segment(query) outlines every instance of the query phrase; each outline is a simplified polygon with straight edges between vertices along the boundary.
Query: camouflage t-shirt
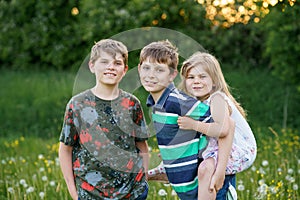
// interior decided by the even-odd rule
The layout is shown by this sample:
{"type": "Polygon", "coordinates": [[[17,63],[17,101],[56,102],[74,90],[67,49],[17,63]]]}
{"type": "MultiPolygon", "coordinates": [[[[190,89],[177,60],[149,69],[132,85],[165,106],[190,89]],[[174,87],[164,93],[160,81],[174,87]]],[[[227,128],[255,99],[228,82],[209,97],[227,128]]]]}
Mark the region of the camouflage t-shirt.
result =
{"type": "Polygon", "coordinates": [[[118,98],[113,100],[104,100],[100,99],[93,94],[90,89],[73,97],[69,102],[66,109],[63,127],[60,137],[60,141],[67,145],[73,146],[73,170],[78,194],[81,199],[136,199],[145,190],[145,179],[142,159],[134,142],[146,140],[148,136],[145,123],[144,117],[140,103],[136,97],[124,91],[120,90],[120,94],[118,98]]]}

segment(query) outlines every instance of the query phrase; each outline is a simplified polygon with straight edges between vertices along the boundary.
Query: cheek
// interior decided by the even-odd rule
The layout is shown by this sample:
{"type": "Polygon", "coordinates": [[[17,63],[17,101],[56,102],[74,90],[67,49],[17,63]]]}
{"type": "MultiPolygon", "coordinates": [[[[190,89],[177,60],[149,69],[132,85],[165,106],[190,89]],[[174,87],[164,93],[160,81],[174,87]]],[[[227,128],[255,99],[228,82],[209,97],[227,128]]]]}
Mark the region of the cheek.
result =
{"type": "Polygon", "coordinates": [[[193,83],[194,82],[190,80],[186,80],[185,83],[185,84],[187,88],[191,87],[191,86],[193,83]]]}

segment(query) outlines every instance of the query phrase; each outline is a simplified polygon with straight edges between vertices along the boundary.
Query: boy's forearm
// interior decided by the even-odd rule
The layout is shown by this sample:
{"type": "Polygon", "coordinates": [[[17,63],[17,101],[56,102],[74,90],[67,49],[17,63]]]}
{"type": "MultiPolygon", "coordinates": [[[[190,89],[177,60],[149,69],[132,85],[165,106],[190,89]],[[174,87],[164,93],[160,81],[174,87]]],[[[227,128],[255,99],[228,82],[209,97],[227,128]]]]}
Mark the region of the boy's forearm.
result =
{"type": "Polygon", "coordinates": [[[143,165],[145,172],[146,176],[146,180],[148,178],[147,176],[148,172],[147,174],[149,162],[149,153],[147,141],[139,141],[141,142],[136,142],[136,145],[139,150],[140,150],[140,154],[143,158],[143,165]]]}
{"type": "Polygon", "coordinates": [[[77,199],[78,195],[77,196],[77,191],[73,174],[72,161],[72,147],[67,146],[62,143],[60,143],[59,153],[59,157],[60,165],[62,172],[70,194],[73,199],[77,199]]]}

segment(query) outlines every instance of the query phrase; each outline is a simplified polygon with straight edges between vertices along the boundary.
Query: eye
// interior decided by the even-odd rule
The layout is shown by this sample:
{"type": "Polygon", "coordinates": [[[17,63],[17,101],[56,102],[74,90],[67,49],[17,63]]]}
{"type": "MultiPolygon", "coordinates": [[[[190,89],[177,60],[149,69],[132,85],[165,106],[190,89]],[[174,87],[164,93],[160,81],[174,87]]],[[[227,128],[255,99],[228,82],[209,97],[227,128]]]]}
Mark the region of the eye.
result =
{"type": "Polygon", "coordinates": [[[123,65],[124,64],[120,61],[118,61],[114,63],[119,66],[123,65]]]}
{"type": "Polygon", "coordinates": [[[186,79],[194,79],[194,76],[187,76],[186,79]]]}
{"type": "Polygon", "coordinates": [[[164,69],[160,68],[159,67],[156,71],[159,73],[161,73],[165,71],[164,69]]]}
{"type": "Polygon", "coordinates": [[[142,66],[142,69],[145,70],[150,70],[150,67],[148,66],[142,66]]]}
{"type": "Polygon", "coordinates": [[[108,62],[107,60],[100,60],[100,63],[105,64],[109,63],[108,62]]]}

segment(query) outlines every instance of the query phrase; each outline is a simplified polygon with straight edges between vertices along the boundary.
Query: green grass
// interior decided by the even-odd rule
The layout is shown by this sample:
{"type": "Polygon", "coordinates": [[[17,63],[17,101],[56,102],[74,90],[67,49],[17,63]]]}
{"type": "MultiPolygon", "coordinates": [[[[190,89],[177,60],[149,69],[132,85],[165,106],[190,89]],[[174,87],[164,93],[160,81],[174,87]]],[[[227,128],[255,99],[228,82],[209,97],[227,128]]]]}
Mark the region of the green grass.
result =
{"type": "MultiPolygon", "coordinates": [[[[0,199],[27,199],[31,200],[40,199],[40,195],[44,194],[44,199],[70,199],[68,192],[61,173],[57,156],[58,143],[54,140],[46,140],[37,138],[23,137],[13,139],[0,138],[1,161],[0,166],[0,199]]],[[[294,200],[300,198],[300,193],[298,188],[300,185],[299,173],[300,175],[300,160],[299,156],[300,142],[299,132],[288,130],[282,130],[280,134],[272,130],[268,130],[270,131],[258,133],[267,135],[269,139],[258,140],[258,156],[253,166],[249,169],[237,175],[237,186],[238,196],[240,200],[263,199],[274,199],[285,200],[289,199],[294,200]]],[[[149,199],[178,199],[172,193],[172,188],[168,185],[156,182],[150,182],[149,199]]],[[[156,166],[160,161],[157,155],[158,149],[152,148],[150,154],[150,168],[156,166]]],[[[152,142],[155,142],[155,138],[151,138],[152,142]]]]}
{"type": "MultiPolygon", "coordinates": [[[[70,199],[57,160],[58,139],[61,128],[64,111],[67,102],[72,94],[76,73],[51,71],[38,72],[32,71],[18,72],[6,70],[1,70],[0,83],[2,87],[0,91],[0,153],[0,199],[41,199],[39,195],[44,195],[44,199],[70,199]]],[[[266,71],[256,71],[251,72],[229,71],[225,73],[226,78],[233,89],[234,93],[248,112],[248,118],[256,136],[258,144],[258,155],[253,167],[239,174],[237,185],[239,199],[295,199],[300,198],[298,189],[300,168],[299,145],[299,108],[298,103],[300,99],[298,94],[294,92],[294,88],[285,85],[266,71]],[[286,88],[289,88],[287,120],[287,128],[281,130],[283,123],[283,109],[285,104],[286,88]],[[268,128],[273,127],[275,131],[268,128]]],[[[160,183],[150,182],[150,188],[149,199],[176,199],[172,194],[172,187],[160,183]],[[159,195],[166,192],[166,196],[159,195]]],[[[160,161],[157,155],[158,151],[155,138],[151,137],[148,144],[152,146],[150,168],[156,166],[160,161]]],[[[143,104],[147,93],[140,89],[135,92],[143,104]]],[[[148,112],[145,107],[145,113],[148,112]]]]}

